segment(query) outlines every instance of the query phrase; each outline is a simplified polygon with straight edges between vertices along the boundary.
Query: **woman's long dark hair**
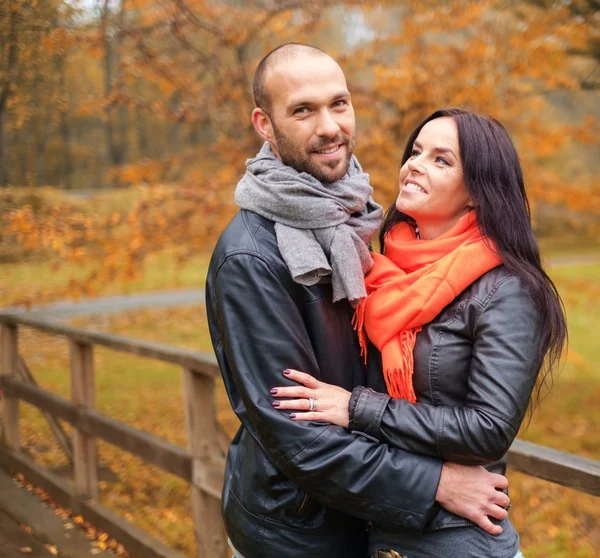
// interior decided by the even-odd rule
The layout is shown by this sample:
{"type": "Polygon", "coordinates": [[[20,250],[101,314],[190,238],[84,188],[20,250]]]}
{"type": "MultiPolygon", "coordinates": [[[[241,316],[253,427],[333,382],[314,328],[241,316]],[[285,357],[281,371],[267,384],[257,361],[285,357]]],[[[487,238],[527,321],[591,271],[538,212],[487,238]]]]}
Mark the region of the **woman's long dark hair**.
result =
{"type": "MultiPolygon", "coordinates": [[[[543,385],[551,385],[553,372],[558,366],[567,338],[567,329],[564,308],[556,287],[543,268],[539,248],[532,230],[530,208],[525,189],[521,165],[515,148],[505,128],[495,119],[457,108],[449,108],[436,111],[420,123],[408,138],[402,159],[402,166],[408,160],[412,152],[414,143],[422,128],[430,121],[442,117],[451,117],[456,123],[465,185],[475,208],[479,228],[483,237],[492,241],[497,248],[504,265],[524,281],[541,315],[541,336],[540,361],[543,365],[538,382],[538,387],[531,410],[539,400],[540,391],[543,385]]],[[[398,211],[394,204],[388,209],[380,235],[380,243],[383,252],[385,234],[396,224],[402,221],[413,221],[409,216],[398,211]]]]}

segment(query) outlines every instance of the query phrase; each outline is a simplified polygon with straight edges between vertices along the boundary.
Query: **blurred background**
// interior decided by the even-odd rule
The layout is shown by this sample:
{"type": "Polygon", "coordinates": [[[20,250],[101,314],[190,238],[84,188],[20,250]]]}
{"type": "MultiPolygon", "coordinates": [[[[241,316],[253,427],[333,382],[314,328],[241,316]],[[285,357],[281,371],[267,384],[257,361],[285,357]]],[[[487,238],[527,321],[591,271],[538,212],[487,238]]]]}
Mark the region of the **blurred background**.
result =
{"type": "MultiPolygon", "coordinates": [[[[284,41],[314,43],[337,59],[346,73],[358,118],[356,154],[371,178],[377,200],[386,206],[396,198],[398,165],[408,133],[425,115],[442,106],[465,106],[500,119],[514,139],[523,164],[535,228],[549,272],[564,299],[569,319],[570,346],[563,370],[521,438],[600,460],[600,339],[600,31],[600,0],[367,1],[281,0],[0,0],[0,306],[33,310],[52,319],[209,352],[211,348],[204,313],[202,290],[211,250],[219,234],[236,210],[232,194],[246,162],[261,146],[250,125],[252,72],[263,55],[284,41]]],[[[527,557],[594,557],[600,555],[600,508],[593,498],[514,473],[511,477],[514,519],[527,557]]],[[[98,350],[97,356],[98,407],[102,412],[185,446],[180,379],[176,368],[98,350]]],[[[100,444],[100,456],[115,475],[101,483],[102,502],[175,548],[192,556],[194,544],[186,484],[108,445],[100,444]]],[[[70,392],[67,349],[63,342],[26,330],[20,345],[40,385],[66,397],[70,392]]],[[[38,411],[22,403],[24,449],[39,462],[58,469],[65,463],[38,411]]],[[[219,418],[231,436],[237,427],[222,388],[218,393],[219,418]]]]}

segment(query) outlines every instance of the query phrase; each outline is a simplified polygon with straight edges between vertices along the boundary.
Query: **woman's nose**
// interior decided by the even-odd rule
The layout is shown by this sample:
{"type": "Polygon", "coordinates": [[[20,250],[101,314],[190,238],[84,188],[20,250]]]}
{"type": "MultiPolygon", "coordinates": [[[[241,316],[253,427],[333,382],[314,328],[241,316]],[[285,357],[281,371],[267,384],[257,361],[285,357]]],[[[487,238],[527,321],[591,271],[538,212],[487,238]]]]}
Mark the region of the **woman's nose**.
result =
{"type": "Polygon", "coordinates": [[[422,173],[423,171],[422,166],[419,161],[419,156],[416,156],[410,159],[409,160],[407,166],[409,170],[409,171],[413,172],[422,173]]]}

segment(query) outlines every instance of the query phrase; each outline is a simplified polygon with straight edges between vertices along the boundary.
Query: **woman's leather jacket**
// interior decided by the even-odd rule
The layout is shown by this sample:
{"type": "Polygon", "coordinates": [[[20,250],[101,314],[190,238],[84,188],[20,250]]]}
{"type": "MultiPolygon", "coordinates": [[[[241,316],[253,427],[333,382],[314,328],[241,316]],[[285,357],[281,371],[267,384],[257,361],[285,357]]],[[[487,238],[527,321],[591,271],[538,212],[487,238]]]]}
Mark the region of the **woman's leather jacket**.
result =
{"type": "MultiPolygon", "coordinates": [[[[418,333],[414,351],[415,367],[413,379],[417,401],[414,405],[405,400],[388,398],[382,374],[369,374],[369,386],[374,389],[357,388],[353,395],[356,405],[351,411],[350,427],[374,437],[384,444],[458,463],[483,465],[492,472],[504,474],[506,469],[506,454],[524,418],[540,366],[540,315],[523,281],[501,266],[488,272],[470,286],[418,333]],[[371,412],[375,402],[386,402],[383,413],[376,415],[371,412]]],[[[426,529],[433,530],[474,524],[441,508],[426,529]]],[[[374,522],[374,529],[388,530],[374,522]]]]}

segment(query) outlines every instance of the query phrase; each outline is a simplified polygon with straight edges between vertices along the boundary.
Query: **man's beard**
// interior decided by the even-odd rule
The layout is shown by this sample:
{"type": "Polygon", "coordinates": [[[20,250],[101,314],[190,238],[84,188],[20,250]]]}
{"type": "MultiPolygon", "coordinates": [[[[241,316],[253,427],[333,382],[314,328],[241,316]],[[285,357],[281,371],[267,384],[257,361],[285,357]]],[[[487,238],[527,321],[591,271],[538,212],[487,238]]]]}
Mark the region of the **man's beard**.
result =
{"type": "Polygon", "coordinates": [[[280,132],[272,121],[275,138],[277,142],[277,148],[281,159],[283,163],[299,172],[304,172],[313,176],[319,181],[323,183],[330,183],[339,180],[345,176],[348,170],[351,158],[353,154],[355,145],[355,136],[349,136],[340,132],[333,138],[323,138],[318,142],[304,148],[280,132]],[[317,165],[311,160],[310,153],[323,149],[332,144],[342,144],[346,146],[346,152],[345,159],[339,170],[333,171],[339,165],[339,160],[334,160],[325,163],[325,166],[330,168],[332,172],[327,172],[322,165],[317,165]]]}

